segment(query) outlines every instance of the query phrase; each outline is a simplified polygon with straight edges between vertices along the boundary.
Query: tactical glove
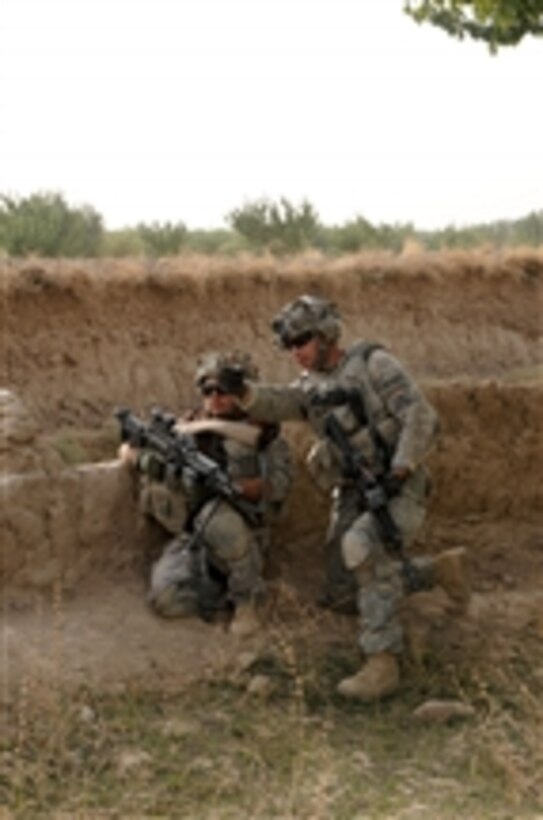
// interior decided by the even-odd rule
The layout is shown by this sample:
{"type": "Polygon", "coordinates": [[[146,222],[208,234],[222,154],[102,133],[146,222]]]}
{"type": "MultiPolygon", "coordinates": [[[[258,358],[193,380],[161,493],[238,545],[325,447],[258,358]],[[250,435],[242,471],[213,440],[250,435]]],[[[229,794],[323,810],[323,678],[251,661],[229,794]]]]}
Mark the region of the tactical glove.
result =
{"type": "Polygon", "coordinates": [[[398,476],[393,473],[389,473],[382,477],[382,485],[385,491],[387,498],[393,498],[401,492],[405,479],[398,476]]]}
{"type": "Polygon", "coordinates": [[[347,405],[358,421],[362,425],[368,424],[368,419],[362,395],[356,387],[347,387],[336,386],[334,387],[318,387],[310,398],[310,404],[315,407],[332,408],[347,405]]]}
{"type": "Polygon", "coordinates": [[[228,394],[239,397],[243,396],[246,390],[245,376],[244,369],[238,366],[233,365],[222,368],[219,379],[219,384],[228,394]]]}
{"type": "Polygon", "coordinates": [[[317,388],[310,398],[310,404],[315,407],[336,407],[347,403],[349,399],[349,393],[344,387],[336,387],[332,388],[317,388]]]}

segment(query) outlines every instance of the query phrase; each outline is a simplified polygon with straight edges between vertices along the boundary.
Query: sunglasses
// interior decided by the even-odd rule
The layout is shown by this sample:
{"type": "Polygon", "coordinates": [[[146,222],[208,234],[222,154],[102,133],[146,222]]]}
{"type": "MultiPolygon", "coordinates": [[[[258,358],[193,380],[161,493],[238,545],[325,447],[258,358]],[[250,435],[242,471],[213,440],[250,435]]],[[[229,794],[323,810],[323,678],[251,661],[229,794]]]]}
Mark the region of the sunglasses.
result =
{"type": "Polygon", "coordinates": [[[304,346],[310,341],[314,338],[314,333],[310,331],[307,331],[292,338],[286,339],[284,346],[289,350],[295,348],[299,348],[304,346]]]}
{"type": "Polygon", "coordinates": [[[206,397],[211,396],[215,394],[221,396],[227,395],[228,391],[224,390],[220,385],[216,384],[204,384],[201,388],[201,394],[206,397]]]}

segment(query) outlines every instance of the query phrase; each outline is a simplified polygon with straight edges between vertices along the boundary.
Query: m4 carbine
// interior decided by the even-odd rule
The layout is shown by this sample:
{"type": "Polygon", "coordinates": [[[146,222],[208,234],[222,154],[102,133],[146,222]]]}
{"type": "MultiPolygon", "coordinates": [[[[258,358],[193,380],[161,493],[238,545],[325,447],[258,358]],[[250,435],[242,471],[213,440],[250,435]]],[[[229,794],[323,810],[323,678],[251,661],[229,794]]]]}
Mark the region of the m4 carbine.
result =
{"type": "Polygon", "coordinates": [[[239,512],[250,525],[257,526],[261,523],[261,513],[252,503],[243,498],[233,484],[226,471],[214,460],[200,451],[193,436],[186,434],[182,434],[175,430],[176,418],[172,415],[154,409],[148,424],[139,419],[127,408],[115,410],[115,415],[120,425],[121,441],[129,443],[132,447],[147,450],[158,455],[164,464],[164,475],[166,479],[177,479],[186,485],[201,487],[208,497],[218,497],[223,499],[239,512]]]}
{"type": "MultiPolygon", "coordinates": [[[[400,483],[391,476],[377,476],[362,453],[354,448],[350,442],[347,434],[338,419],[333,413],[329,413],[325,420],[324,432],[341,453],[344,477],[351,481],[359,494],[365,509],[373,516],[384,544],[393,556],[400,560],[402,572],[407,588],[412,592],[422,589],[425,585],[419,570],[405,553],[402,535],[391,514],[388,505],[390,499],[400,491],[400,483]]],[[[340,391],[329,399],[329,403],[343,404],[349,402],[351,391],[340,391]]],[[[357,391],[357,402],[363,401],[357,391]]],[[[324,403],[320,398],[321,407],[324,403]]]]}

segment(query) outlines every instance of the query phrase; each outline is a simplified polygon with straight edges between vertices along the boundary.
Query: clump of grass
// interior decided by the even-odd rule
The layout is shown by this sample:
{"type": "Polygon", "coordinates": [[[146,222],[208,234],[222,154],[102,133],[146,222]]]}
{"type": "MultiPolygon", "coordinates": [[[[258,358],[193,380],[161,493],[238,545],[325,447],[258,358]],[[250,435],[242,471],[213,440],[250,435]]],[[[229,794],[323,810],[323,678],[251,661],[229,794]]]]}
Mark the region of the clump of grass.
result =
{"type": "Polygon", "coordinates": [[[66,465],[71,466],[100,461],[114,459],[119,445],[119,431],[115,425],[109,423],[100,429],[68,428],[59,430],[48,438],[48,444],[59,454],[66,465]]]}
{"type": "Polygon", "coordinates": [[[53,447],[60,456],[65,464],[72,466],[88,462],[89,458],[87,453],[81,442],[76,439],[73,435],[67,434],[61,434],[53,442],[53,447]]]}

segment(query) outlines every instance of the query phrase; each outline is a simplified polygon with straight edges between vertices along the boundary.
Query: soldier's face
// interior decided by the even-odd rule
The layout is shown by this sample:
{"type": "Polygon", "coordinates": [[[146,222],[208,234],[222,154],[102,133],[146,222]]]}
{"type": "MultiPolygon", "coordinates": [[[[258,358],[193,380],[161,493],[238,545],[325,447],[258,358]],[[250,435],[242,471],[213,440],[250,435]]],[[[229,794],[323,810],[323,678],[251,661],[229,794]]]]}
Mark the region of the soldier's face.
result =
{"type": "Polygon", "coordinates": [[[213,382],[206,382],[202,388],[202,392],[204,411],[210,415],[219,417],[226,416],[230,416],[237,408],[236,400],[234,396],[226,392],[217,384],[213,382]]]}
{"type": "Polygon", "coordinates": [[[293,357],[300,368],[305,370],[312,370],[316,368],[318,364],[320,356],[320,339],[316,336],[312,336],[302,344],[292,344],[290,348],[293,357]]]}

